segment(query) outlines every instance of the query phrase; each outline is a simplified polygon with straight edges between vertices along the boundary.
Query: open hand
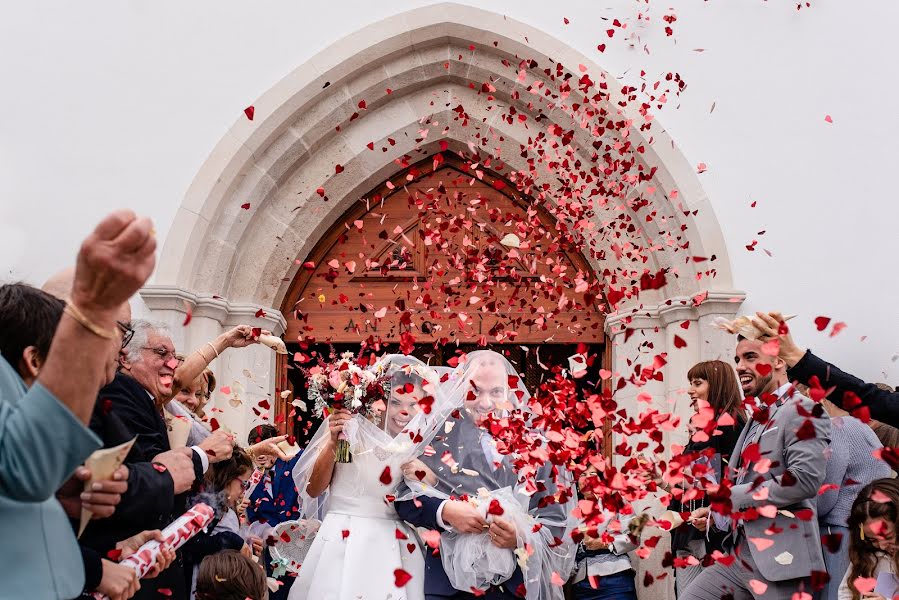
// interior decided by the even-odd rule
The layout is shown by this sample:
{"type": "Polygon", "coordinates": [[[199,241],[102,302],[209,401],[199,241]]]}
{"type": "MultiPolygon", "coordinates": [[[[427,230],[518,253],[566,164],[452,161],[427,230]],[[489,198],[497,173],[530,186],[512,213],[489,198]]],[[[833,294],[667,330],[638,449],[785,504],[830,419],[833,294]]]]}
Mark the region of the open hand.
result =
{"type": "Polygon", "coordinates": [[[770,313],[756,312],[756,318],[752,320],[755,326],[763,335],[762,339],[767,340],[775,339],[779,341],[779,350],[778,355],[786,362],[788,367],[792,367],[799,362],[805,354],[806,350],[797,345],[788,331],[784,334],[780,334],[780,324],[785,322],[783,315],[778,312],[768,312],[770,313]]]}

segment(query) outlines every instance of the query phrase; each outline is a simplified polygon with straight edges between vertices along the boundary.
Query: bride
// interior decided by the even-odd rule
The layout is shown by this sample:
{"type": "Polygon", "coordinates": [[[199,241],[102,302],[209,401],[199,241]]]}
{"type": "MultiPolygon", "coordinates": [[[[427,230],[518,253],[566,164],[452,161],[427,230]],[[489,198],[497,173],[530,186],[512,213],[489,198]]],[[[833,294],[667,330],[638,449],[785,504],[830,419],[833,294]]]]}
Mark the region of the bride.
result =
{"type": "Polygon", "coordinates": [[[389,378],[386,405],[379,406],[381,414],[370,419],[341,410],[334,411],[326,418],[295,467],[293,473],[301,501],[303,519],[321,518],[322,522],[289,595],[289,600],[423,600],[424,560],[414,529],[399,519],[391,501],[405,469],[431,476],[430,470],[417,459],[445,419],[434,406],[439,386],[438,375],[418,359],[400,355],[387,355],[372,368],[389,378]],[[342,431],[349,441],[353,457],[350,463],[335,463],[337,440],[342,431]]]}

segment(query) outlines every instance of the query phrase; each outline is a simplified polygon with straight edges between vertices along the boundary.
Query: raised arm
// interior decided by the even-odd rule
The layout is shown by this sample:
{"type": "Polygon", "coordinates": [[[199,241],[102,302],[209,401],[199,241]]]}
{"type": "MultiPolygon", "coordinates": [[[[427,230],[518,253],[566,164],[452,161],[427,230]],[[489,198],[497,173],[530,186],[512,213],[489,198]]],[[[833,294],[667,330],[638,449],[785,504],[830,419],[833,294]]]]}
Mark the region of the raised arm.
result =
{"type": "Polygon", "coordinates": [[[784,319],[780,313],[757,313],[756,326],[768,337],[779,340],[779,355],[787,363],[789,379],[808,385],[815,376],[824,390],[831,390],[828,397],[834,404],[850,412],[857,407],[846,401],[854,394],[861,400],[861,404],[869,408],[871,417],[893,426],[899,426],[899,393],[880,389],[877,385],[865,382],[854,376],[843,371],[815,355],[810,350],[803,348],[796,343],[788,331],[781,333],[784,329],[779,328],[784,319]]]}
{"type": "MultiPolygon", "coordinates": [[[[199,347],[195,352],[191,353],[175,371],[171,396],[163,399],[164,403],[172,399],[182,387],[189,384],[199,377],[212,361],[230,348],[242,348],[259,342],[252,334],[253,328],[247,325],[240,325],[220,335],[213,340],[199,347]]],[[[265,330],[261,330],[261,334],[271,334],[265,330]]]]}
{"type": "Polygon", "coordinates": [[[122,305],[146,282],[154,268],[156,243],[149,218],[137,218],[131,211],[117,211],[106,217],[83,243],[77,258],[71,299],[57,328],[47,359],[41,369],[38,382],[73,413],[83,424],[89,422],[98,391],[106,382],[106,367],[110,357],[110,348],[118,339],[116,319],[122,305]],[[73,360],[77,360],[77,368],[73,368],[73,360]]]}
{"type": "Polygon", "coordinates": [[[119,337],[116,330],[116,318],[121,306],[146,281],[153,269],[155,244],[149,220],[139,219],[130,211],[119,211],[105,218],[84,242],[78,255],[71,300],[57,327],[47,358],[41,365],[38,378],[27,392],[22,391],[22,381],[15,373],[15,366],[3,361],[0,370],[0,494],[21,501],[42,501],[52,496],[81,462],[100,445],[99,440],[84,426],[89,422],[99,389],[105,383],[107,366],[119,337]]]}

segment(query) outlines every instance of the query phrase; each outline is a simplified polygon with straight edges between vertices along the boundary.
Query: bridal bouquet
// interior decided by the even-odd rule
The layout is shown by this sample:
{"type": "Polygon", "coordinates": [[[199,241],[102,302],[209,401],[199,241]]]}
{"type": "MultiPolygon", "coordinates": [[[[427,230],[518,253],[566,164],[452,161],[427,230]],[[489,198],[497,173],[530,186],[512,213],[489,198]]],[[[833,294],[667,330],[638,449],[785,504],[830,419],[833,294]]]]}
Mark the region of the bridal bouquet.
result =
{"type": "MultiPolygon", "coordinates": [[[[383,400],[388,393],[389,377],[386,373],[380,373],[375,370],[367,369],[356,362],[353,353],[347,351],[330,363],[318,365],[307,370],[308,382],[308,397],[314,404],[315,412],[320,416],[326,416],[331,410],[343,408],[355,414],[372,415],[376,409],[374,405],[379,400],[383,400]]],[[[340,433],[337,445],[337,463],[351,463],[350,445],[344,433],[340,433]]]]}

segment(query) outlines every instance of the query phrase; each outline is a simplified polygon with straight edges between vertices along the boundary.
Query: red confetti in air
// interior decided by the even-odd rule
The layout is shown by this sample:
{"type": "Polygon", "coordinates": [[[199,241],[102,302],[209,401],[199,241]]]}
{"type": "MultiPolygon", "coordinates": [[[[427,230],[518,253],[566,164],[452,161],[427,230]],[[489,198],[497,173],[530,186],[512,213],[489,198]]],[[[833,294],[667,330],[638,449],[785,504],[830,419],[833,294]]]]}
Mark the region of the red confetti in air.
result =
{"type": "Polygon", "coordinates": [[[244,109],[244,112],[248,120],[253,121],[255,112],[255,110],[254,106],[250,105],[244,109]]]}
{"type": "Polygon", "coordinates": [[[497,516],[500,516],[505,513],[503,508],[498,500],[494,498],[495,499],[491,499],[487,512],[489,514],[497,516]]]}
{"type": "Polygon", "coordinates": [[[379,481],[384,485],[391,485],[392,481],[391,471],[389,466],[386,466],[380,476],[379,481]]]}
{"type": "Polygon", "coordinates": [[[402,569],[394,569],[395,585],[397,587],[403,587],[412,579],[412,575],[406,571],[402,569]]]}
{"type": "Polygon", "coordinates": [[[828,317],[824,316],[819,316],[814,319],[814,322],[818,332],[824,331],[832,320],[828,317]]]}

